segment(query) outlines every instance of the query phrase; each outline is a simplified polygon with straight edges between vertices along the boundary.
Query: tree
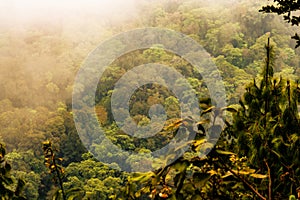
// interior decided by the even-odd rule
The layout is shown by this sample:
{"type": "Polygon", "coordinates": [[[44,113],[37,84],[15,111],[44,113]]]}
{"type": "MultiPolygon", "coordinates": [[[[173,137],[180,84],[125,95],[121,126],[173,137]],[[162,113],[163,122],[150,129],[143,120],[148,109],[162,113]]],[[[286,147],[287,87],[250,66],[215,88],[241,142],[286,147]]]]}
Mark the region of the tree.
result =
{"type": "Polygon", "coordinates": [[[111,169],[110,167],[98,161],[89,153],[86,153],[82,155],[83,160],[80,162],[74,162],[69,165],[66,169],[66,173],[64,185],[66,192],[67,199],[99,199],[103,200],[108,199],[116,199],[125,183],[127,175],[125,172],[121,172],[118,170],[111,169]]]}
{"type": "Polygon", "coordinates": [[[25,184],[25,182],[21,179],[18,180],[16,187],[14,187],[15,184],[13,180],[10,175],[11,167],[12,166],[8,163],[6,161],[4,157],[5,157],[6,152],[5,148],[3,144],[0,144],[0,194],[1,200],[7,200],[11,199],[16,200],[22,200],[26,199],[21,195],[22,191],[25,184]]]}
{"type": "Polygon", "coordinates": [[[16,179],[20,178],[25,181],[25,183],[23,191],[24,196],[28,199],[37,199],[43,195],[39,193],[39,189],[43,187],[41,183],[42,178],[44,177],[46,173],[46,169],[44,166],[40,156],[35,155],[33,150],[29,150],[25,152],[20,152],[14,151],[7,154],[6,155],[6,160],[10,163],[12,167],[11,174],[13,180],[18,180],[16,179]]]}
{"type": "Polygon", "coordinates": [[[299,150],[300,138],[300,122],[297,107],[299,99],[300,89],[298,83],[294,83],[289,80],[277,79],[273,78],[273,63],[272,46],[267,43],[266,48],[267,55],[261,81],[259,85],[255,80],[246,88],[246,92],[240,102],[241,107],[238,112],[234,115],[234,122],[229,129],[230,133],[234,138],[235,151],[239,157],[246,157],[248,165],[263,174],[267,175],[268,179],[257,180],[255,183],[261,186],[257,190],[261,195],[261,199],[286,199],[294,195],[299,195],[300,178],[300,154],[299,150]]]}
{"type": "MultiPolygon", "coordinates": [[[[210,107],[202,112],[202,116],[211,113],[214,119],[225,110],[233,113],[232,124],[224,118],[226,126],[218,142],[215,146],[206,139],[203,135],[213,136],[213,130],[221,127],[215,123],[207,129],[206,120],[198,122],[198,132],[196,137],[191,143],[191,150],[186,153],[172,164],[164,166],[156,171],[142,174],[133,174],[127,187],[127,198],[132,199],[139,198],[146,194],[152,199],[251,199],[274,200],[281,199],[295,199],[300,197],[299,179],[300,175],[300,156],[299,152],[300,138],[300,123],[297,108],[298,98],[300,90],[298,84],[287,81],[273,79],[273,68],[272,47],[267,43],[266,48],[266,60],[259,86],[255,80],[246,88],[246,92],[240,101],[239,110],[232,107],[220,108],[210,107]],[[207,151],[211,152],[205,156],[198,156],[207,151]],[[143,182],[142,186],[135,185],[136,182],[143,182]],[[133,192],[136,188],[139,192],[133,192]]],[[[187,119],[183,119],[169,126],[172,128],[185,127],[188,132],[192,131],[187,119]]]]}
{"type": "MultiPolygon", "coordinates": [[[[296,12],[300,10],[300,4],[299,0],[274,0],[275,4],[276,5],[273,5],[263,6],[260,12],[271,13],[276,13],[279,15],[283,15],[284,20],[289,23],[291,23],[292,26],[299,26],[300,24],[300,20],[299,11],[298,13],[296,12]]],[[[295,34],[292,38],[296,40],[297,44],[296,43],[296,48],[300,46],[300,37],[296,32],[295,34]]]]}

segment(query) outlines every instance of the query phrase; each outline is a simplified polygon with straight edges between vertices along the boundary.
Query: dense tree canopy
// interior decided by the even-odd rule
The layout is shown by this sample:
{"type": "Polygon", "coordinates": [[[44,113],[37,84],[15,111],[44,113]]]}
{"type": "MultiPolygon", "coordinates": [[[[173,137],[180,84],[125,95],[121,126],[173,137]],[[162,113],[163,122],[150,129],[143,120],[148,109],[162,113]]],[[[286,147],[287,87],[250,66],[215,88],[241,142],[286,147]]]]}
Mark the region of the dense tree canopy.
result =
{"type": "MultiPolygon", "coordinates": [[[[262,7],[267,3],[260,1],[226,1],[217,3],[201,0],[171,0],[160,2],[140,2],[137,6],[137,16],[130,21],[125,21],[121,24],[116,24],[93,13],[78,16],[70,21],[64,19],[59,26],[54,23],[25,23],[19,26],[0,27],[0,79],[4,84],[0,84],[0,142],[7,146],[0,145],[0,198],[5,199],[19,198],[36,199],[177,199],[300,199],[299,184],[299,121],[298,104],[299,98],[300,52],[290,38],[291,32],[297,32],[277,16],[268,13],[277,13],[285,16],[285,20],[296,27],[300,24],[298,15],[299,1],[274,1],[274,5],[262,7]],[[121,153],[105,142],[104,137],[92,133],[92,127],[88,127],[84,120],[81,125],[87,132],[79,138],[73,119],[71,95],[76,74],[85,57],[102,41],[115,34],[135,28],[150,26],[168,28],[185,34],[192,38],[205,48],[221,74],[226,91],[228,107],[215,109],[207,85],[200,74],[193,66],[180,56],[164,50],[161,44],[127,53],[114,60],[99,79],[95,99],[95,111],[99,123],[105,131],[105,136],[121,149],[137,153],[127,158],[127,153],[121,153]],[[181,104],[172,91],[165,87],[157,84],[146,84],[136,90],[132,95],[129,102],[131,122],[141,126],[149,124],[151,117],[148,112],[151,105],[160,104],[164,107],[167,117],[164,128],[152,137],[142,139],[128,135],[117,126],[111,108],[111,99],[115,83],[127,72],[137,66],[149,63],[157,63],[170,66],[184,76],[197,96],[202,115],[197,125],[197,133],[195,139],[191,142],[189,151],[170,165],[162,165],[166,160],[159,160],[161,167],[154,171],[146,173],[126,173],[120,170],[117,161],[123,161],[129,171],[138,167],[147,169],[153,158],[149,156],[148,160],[142,159],[143,155],[167,145],[177,133],[178,127],[182,127],[188,134],[192,129],[189,119],[181,119],[181,104]],[[219,117],[226,125],[216,146],[208,142],[205,137],[221,126],[209,123],[215,117],[219,117]],[[52,154],[49,149],[41,144],[46,141],[50,141],[52,154]],[[211,152],[206,156],[198,157],[201,151],[211,152]],[[53,181],[55,177],[61,179],[60,183],[53,181]],[[93,150],[93,155],[85,149],[93,150]],[[258,12],[262,8],[265,14],[258,12]],[[82,141],[88,145],[84,148],[82,141]],[[99,162],[96,157],[107,164],[99,162]],[[270,37],[270,45],[266,44],[270,37]],[[116,151],[108,154],[111,149],[116,151]],[[63,198],[62,187],[65,194],[63,198]]],[[[170,78],[175,87],[183,84],[183,80],[170,78]]],[[[299,47],[299,36],[295,35],[296,43],[299,47]]],[[[189,94],[183,92],[183,98],[188,98],[189,94]]],[[[120,110],[119,115],[125,115],[126,111],[120,110]]],[[[121,48],[123,44],[116,44],[115,48],[121,48]]],[[[80,113],[85,118],[87,113],[80,113]]]]}

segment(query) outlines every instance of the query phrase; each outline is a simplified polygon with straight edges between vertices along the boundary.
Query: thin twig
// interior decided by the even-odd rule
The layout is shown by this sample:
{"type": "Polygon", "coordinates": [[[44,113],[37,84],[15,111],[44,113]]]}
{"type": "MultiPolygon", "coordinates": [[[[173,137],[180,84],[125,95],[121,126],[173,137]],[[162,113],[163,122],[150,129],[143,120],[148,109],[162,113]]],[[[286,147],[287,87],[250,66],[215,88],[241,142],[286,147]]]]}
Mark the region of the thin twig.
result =
{"type": "Polygon", "coordinates": [[[229,171],[235,176],[240,179],[243,183],[249,187],[249,189],[253,191],[257,196],[263,200],[267,200],[267,198],[263,196],[246,180],[234,172],[230,169],[228,168],[229,171]]]}
{"type": "MultiPolygon", "coordinates": [[[[261,194],[246,180],[240,176],[232,170],[226,165],[224,161],[221,162],[221,163],[225,168],[226,169],[230,171],[234,176],[241,180],[244,184],[248,186],[249,189],[253,192],[260,198],[263,200],[267,200],[268,199],[261,194]]],[[[222,161],[223,159],[219,157],[222,161]]]]}
{"type": "Polygon", "coordinates": [[[268,170],[268,177],[269,181],[268,190],[268,194],[269,198],[267,199],[272,200],[272,185],[271,172],[270,168],[266,160],[264,160],[265,163],[268,170]]]}

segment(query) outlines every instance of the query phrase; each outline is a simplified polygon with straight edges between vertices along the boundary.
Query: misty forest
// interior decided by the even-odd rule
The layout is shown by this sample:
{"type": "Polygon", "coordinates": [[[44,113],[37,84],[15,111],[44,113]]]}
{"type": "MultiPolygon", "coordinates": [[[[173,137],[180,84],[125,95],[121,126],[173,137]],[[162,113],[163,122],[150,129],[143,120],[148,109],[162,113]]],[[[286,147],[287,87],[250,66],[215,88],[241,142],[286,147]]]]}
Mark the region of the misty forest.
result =
{"type": "MultiPolygon", "coordinates": [[[[300,82],[300,30],[300,0],[223,0],[216,1],[192,0],[130,1],[111,1],[111,6],[94,1],[56,2],[43,7],[41,2],[31,0],[32,6],[21,1],[0,2],[0,200],[33,200],[132,200],[136,199],[207,200],[255,199],[268,200],[300,200],[300,82]],[[147,27],[168,29],[185,34],[205,49],[218,71],[197,71],[194,66],[181,56],[165,50],[163,44],[156,44],[146,49],[136,49],[117,58],[108,66],[98,81],[95,96],[94,109],[99,124],[105,132],[104,136],[92,132],[93,127],[87,122],[89,114],[82,111],[78,117],[82,120],[78,126],[86,131],[80,135],[75,125],[72,98],[74,83],[76,75],[90,53],[102,42],[118,34],[135,29],[147,27]],[[133,123],[142,127],[150,123],[149,108],[155,104],[161,104],[167,117],[162,127],[154,136],[142,138],[131,136],[121,129],[114,119],[111,102],[115,84],[129,71],[137,66],[148,63],[158,63],[172,68],[183,75],[197,96],[197,106],[199,110],[199,121],[192,123],[190,117],[182,117],[182,107],[191,106],[189,91],[181,91],[183,99],[187,99],[184,106],[169,88],[153,83],[143,85],[134,91],[130,98],[129,105],[130,120],[125,119],[124,123],[133,123]],[[154,158],[151,153],[166,146],[178,134],[192,135],[194,131],[194,137],[165,156],[154,158]],[[216,74],[220,75],[226,95],[226,106],[216,107],[216,100],[210,96],[209,85],[214,82],[216,74]],[[210,75],[211,79],[203,79],[203,73],[210,75]],[[176,155],[180,156],[169,163],[176,155]],[[114,144],[107,143],[107,138],[114,144]]],[[[171,79],[174,88],[184,84],[182,79],[172,79],[166,74],[161,74],[171,79]]],[[[125,45],[117,42],[113,47],[117,49],[125,45]]],[[[126,111],[121,111],[116,115],[124,116],[126,111]]],[[[82,95],[83,102],[90,97],[82,95]]],[[[130,80],[134,85],[135,77],[130,80]]]]}

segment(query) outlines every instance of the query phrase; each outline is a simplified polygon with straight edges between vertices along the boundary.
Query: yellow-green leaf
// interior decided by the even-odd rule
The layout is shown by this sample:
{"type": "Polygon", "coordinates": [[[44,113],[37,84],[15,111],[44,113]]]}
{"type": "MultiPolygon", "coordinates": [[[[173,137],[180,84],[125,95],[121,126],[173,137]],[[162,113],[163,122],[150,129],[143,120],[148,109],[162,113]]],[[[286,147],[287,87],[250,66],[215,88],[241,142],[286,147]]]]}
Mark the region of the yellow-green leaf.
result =
{"type": "Polygon", "coordinates": [[[259,178],[262,179],[267,178],[267,175],[259,174],[251,174],[249,175],[255,178],[259,178]]]}

